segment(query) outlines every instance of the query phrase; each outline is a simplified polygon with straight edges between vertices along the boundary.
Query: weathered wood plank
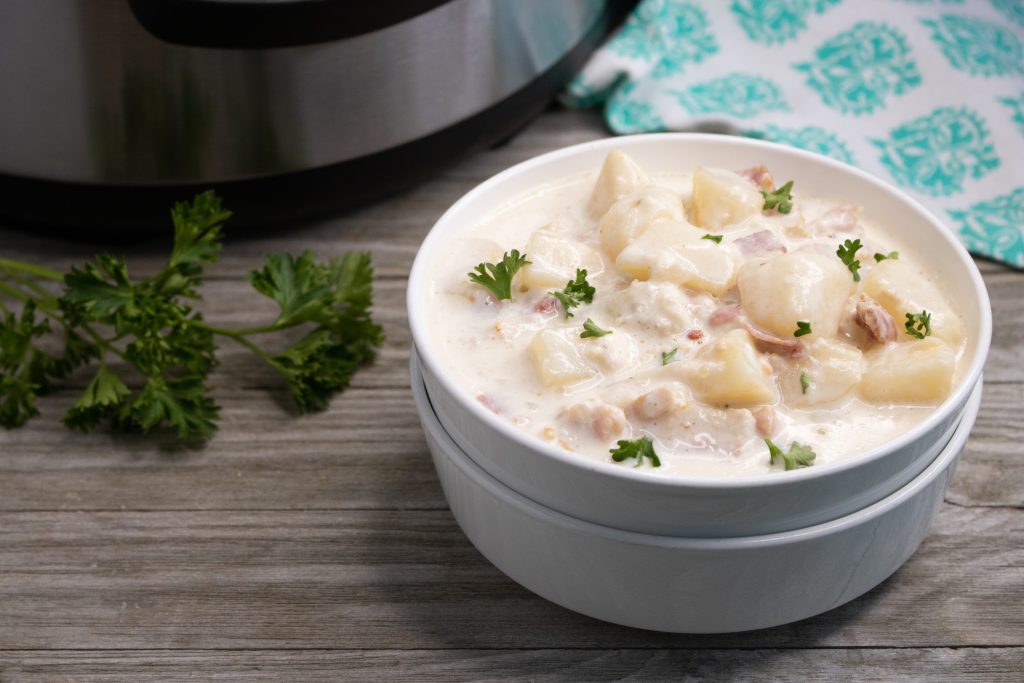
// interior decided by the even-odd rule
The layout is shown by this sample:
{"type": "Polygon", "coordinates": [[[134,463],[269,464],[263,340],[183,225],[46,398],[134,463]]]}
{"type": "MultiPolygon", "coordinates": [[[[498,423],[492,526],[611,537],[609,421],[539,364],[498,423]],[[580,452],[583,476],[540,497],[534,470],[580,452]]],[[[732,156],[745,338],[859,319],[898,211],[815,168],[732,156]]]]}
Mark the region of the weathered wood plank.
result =
{"type": "Polygon", "coordinates": [[[0,649],[266,648],[419,649],[452,648],[751,648],[1024,646],[1024,511],[1009,509],[968,509],[945,505],[932,533],[915,557],[889,581],[857,601],[802,623],[753,633],[694,637],[652,633],[604,624],[557,607],[516,586],[476,552],[446,512],[312,512],[0,513],[0,649]]]}
{"type": "Polygon", "coordinates": [[[855,680],[866,683],[902,680],[1017,683],[1024,674],[1024,648],[935,648],[885,649],[877,648],[792,650],[776,649],[730,650],[630,650],[611,647],[598,649],[513,651],[505,650],[408,650],[346,651],[342,650],[144,651],[123,650],[70,652],[18,651],[0,653],[0,680],[15,683],[60,680],[112,683],[195,681],[197,676],[207,681],[303,680],[307,682],[347,680],[374,681],[499,681],[527,679],[533,681],[636,681],[663,680],[686,681],[731,680],[834,682],[841,671],[856,672],[855,680]]]}

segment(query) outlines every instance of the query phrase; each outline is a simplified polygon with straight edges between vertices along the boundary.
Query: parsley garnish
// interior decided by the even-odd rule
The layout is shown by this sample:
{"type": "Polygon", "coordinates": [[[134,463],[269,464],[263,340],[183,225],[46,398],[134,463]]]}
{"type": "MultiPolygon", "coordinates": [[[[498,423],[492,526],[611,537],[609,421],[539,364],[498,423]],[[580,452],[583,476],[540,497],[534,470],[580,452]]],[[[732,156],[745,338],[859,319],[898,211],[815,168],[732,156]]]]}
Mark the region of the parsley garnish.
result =
{"type": "Polygon", "coordinates": [[[860,281],[859,270],[861,266],[860,262],[855,257],[857,251],[863,246],[858,238],[854,240],[845,240],[843,245],[839,246],[836,253],[842,262],[846,265],[853,275],[854,281],[860,281]]]}
{"type": "Polygon", "coordinates": [[[649,459],[653,467],[659,467],[661,463],[655,451],[653,441],[646,435],[636,440],[618,440],[617,447],[610,450],[612,458],[615,462],[621,462],[626,459],[631,458],[635,458],[637,463],[633,466],[639,466],[645,457],[649,459]]]}
{"type": "Polygon", "coordinates": [[[583,323],[584,331],[580,335],[581,338],[599,337],[613,333],[611,330],[605,330],[599,327],[589,318],[583,323]]]}
{"type": "Polygon", "coordinates": [[[906,319],[905,326],[907,334],[918,339],[923,339],[931,334],[930,319],[930,315],[926,310],[922,310],[919,314],[906,313],[906,319]]]}
{"type": "Polygon", "coordinates": [[[287,381],[300,412],[324,409],[331,396],[346,387],[354,370],[372,361],[382,338],[381,328],[370,319],[372,271],[369,253],[349,253],[339,261],[318,264],[308,251],[297,257],[282,253],[267,254],[263,269],[249,275],[253,288],[276,301],[281,311],[272,323],[248,329],[227,329],[208,325],[190,302],[198,299],[205,264],[217,262],[221,246],[221,225],[230,215],[211,191],[173,208],[174,242],[168,262],[158,273],[146,278],[130,279],[125,259],[105,254],[64,274],[24,262],[0,258],[0,294],[25,302],[18,316],[0,304],[0,425],[13,429],[38,413],[34,400],[76,369],[98,361],[85,390],[62,418],[65,426],[86,431],[108,421],[116,429],[147,432],[164,425],[175,430],[180,441],[199,442],[215,432],[220,409],[213,399],[206,377],[217,362],[215,337],[231,337],[271,365],[287,381]],[[307,334],[279,353],[270,353],[250,338],[300,326],[307,327],[307,334]],[[52,321],[63,330],[64,353],[54,356],[34,341],[50,333],[52,321]],[[62,283],[62,291],[54,295],[38,282],[62,283]]]}
{"type": "Polygon", "coordinates": [[[800,383],[802,391],[802,394],[806,394],[810,386],[810,382],[809,377],[806,372],[801,372],[800,377],[800,383]]]}
{"type": "Polygon", "coordinates": [[[677,360],[678,348],[674,348],[666,352],[662,352],[662,365],[664,366],[669,364],[677,360]]]}
{"type": "Polygon", "coordinates": [[[570,309],[578,306],[582,303],[592,304],[596,289],[590,285],[586,279],[587,275],[587,269],[577,269],[575,280],[570,280],[561,292],[553,291],[548,293],[555,297],[561,302],[566,318],[575,317],[570,309]]]}
{"type": "Polygon", "coordinates": [[[810,447],[802,445],[797,442],[793,442],[790,446],[789,451],[785,453],[770,440],[766,438],[765,441],[769,449],[770,455],[770,464],[774,464],[777,457],[782,457],[785,470],[787,471],[811,465],[815,459],[816,455],[810,447]]]}
{"type": "Polygon", "coordinates": [[[720,244],[723,238],[722,235],[709,234],[703,235],[701,239],[713,241],[714,242],[720,244]]]}
{"type": "Polygon", "coordinates": [[[488,263],[477,264],[475,271],[467,274],[470,280],[485,287],[491,291],[498,300],[512,300],[511,290],[513,277],[520,268],[530,263],[525,254],[521,255],[517,250],[513,249],[503,255],[502,261],[496,264],[488,263]]]}
{"type": "Polygon", "coordinates": [[[880,262],[884,260],[891,259],[895,260],[899,258],[899,254],[897,251],[893,251],[887,254],[884,254],[877,252],[874,255],[874,259],[876,262],[880,262]]]}
{"type": "Polygon", "coordinates": [[[793,335],[796,337],[800,337],[812,333],[811,323],[806,321],[797,321],[797,328],[793,335]]]}
{"type": "Polygon", "coordinates": [[[793,185],[793,181],[790,181],[781,187],[775,190],[770,191],[762,190],[760,191],[764,198],[763,210],[775,209],[780,213],[787,214],[792,210],[792,201],[791,192],[793,185]]]}

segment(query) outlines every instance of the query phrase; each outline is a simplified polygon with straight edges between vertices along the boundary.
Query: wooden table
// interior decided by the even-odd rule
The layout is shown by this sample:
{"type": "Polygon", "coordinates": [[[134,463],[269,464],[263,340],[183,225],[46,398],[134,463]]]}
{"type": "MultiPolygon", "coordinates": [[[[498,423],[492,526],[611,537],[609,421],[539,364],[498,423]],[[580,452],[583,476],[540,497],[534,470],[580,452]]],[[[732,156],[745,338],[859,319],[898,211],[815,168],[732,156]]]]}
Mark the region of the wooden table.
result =
{"type": "MultiPolygon", "coordinates": [[[[353,248],[372,249],[377,270],[376,313],[388,340],[376,365],[359,373],[352,387],[323,414],[298,417],[274,374],[241,349],[224,341],[214,392],[223,409],[221,430],[202,451],[175,450],[167,440],[65,431],[58,421],[77,393],[72,388],[42,401],[42,415],[20,430],[0,433],[0,680],[339,680],[501,679],[736,678],[827,680],[955,679],[1017,681],[1024,679],[1024,301],[1024,273],[979,260],[994,305],[995,331],[980,416],[940,515],[919,552],[889,580],[858,600],[808,621],[753,633],[684,637],[629,629],[592,620],[548,603],[512,582],[480,556],[453,521],[432,468],[410,395],[404,298],[407,273],[420,241],[443,210],[481,179],[534,154],[607,134],[595,114],[550,110],[508,145],[464,161],[433,180],[389,201],[330,220],[258,237],[232,235],[204,290],[206,318],[230,326],[267,318],[273,306],[256,306],[244,278],[267,250],[313,250],[325,258],[353,248]]],[[[62,268],[90,257],[98,247],[0,230],[0,252],[62,268]]],[[[139,245],[126,250],[135,273],[157,268],[167,253],[162,245],[139,245]]]]}

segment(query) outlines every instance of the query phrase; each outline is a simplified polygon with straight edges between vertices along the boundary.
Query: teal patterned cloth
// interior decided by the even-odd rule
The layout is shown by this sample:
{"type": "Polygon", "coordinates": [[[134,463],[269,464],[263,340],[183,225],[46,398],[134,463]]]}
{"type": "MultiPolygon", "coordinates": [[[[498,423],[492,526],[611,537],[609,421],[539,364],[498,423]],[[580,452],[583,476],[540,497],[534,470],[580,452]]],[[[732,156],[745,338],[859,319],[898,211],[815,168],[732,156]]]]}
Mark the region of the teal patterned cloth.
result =
{"type": "Polygon", "coordinates": [[[671,130],[698,130],[739,133],[811,150],[862,168],[905,189],[953,228],[972,252],[1024,268],[1024,0],[643,0],[624,24],[593,57],[564,95],[568,104],[583,107],[602,105],[608,126],[618,134],[671,130]]]}

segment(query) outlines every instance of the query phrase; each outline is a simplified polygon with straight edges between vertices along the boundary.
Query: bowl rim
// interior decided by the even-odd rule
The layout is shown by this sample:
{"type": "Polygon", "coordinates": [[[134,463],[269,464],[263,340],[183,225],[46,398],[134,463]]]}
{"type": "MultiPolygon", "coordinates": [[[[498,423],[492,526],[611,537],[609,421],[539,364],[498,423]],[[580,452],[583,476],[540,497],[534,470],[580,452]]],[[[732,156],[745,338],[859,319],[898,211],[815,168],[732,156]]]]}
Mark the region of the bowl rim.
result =
{"type": "Polygon", "coordinates": [[[860,169],[819,154],[772,142],[732,135],[678,132],[609,137],[560,148],[522,161],[492,176],[465,193],[438,218],[419,247],[409,275],[406,299],[407,315],[413,342],[423,366],[459,405],[477,419],[518,445],[569,467],[660,488],[740,489],[790,485],[800,481],[809,481],[865,466],[914,442],[934,428],[968,398],[979,380],[990,346],[992,325],[990,300],[984,282],[969,253],[950,228],[916,200],[898,188],[860,169]],[[429,339],[425,307],[417,306],[420,290],[412,284],[427,281],[430,270],[428,255],[436,251],[436,244],[450,237],[442,235],[447,225],[458,222],[459,213],[478,196],[507,181],[563,158],[594,151],[620,148],[628,154],[632,146],[676,144],[684,145],[690,142],[749,148],[752,154],[765,150],[814,164],[823,165],[850,176],[907,205],[952,249],[973,284],[974,304],[978,310],[979,321],[973,358],[959,385],[922,421],[896,438],[865,452],[831,464],[783,472],[729,477],[687,475],[657,476],[643,471],[566,452],[531,435],[502,420],[475,400],[445,372],[439,358],[426,343],[429,339]]]}
{"type": "Polygon", "coordinates": [[[954,463],[964,447],[979,412],[984,383],[980,380],[974,387],[952,437],[935,459],[920,473],[904,486],[873,504],[832,520],[793,530],[750,536],[706,538],[662,535],[627,530],[603,525],[578,518],[545,506],[518,492],[489,474],[463,450],[441,424],[427,393],[417,355],[414,351],[410,356],[413,396],[424,428],[442,449],[448,459],[490,493],[528,515],[558,526],[572,528],[582,533],[600,536],[623,543],[693,550],[736,550],[794,543],[830,535],[873,521],[917,495],[954,463]]]}

